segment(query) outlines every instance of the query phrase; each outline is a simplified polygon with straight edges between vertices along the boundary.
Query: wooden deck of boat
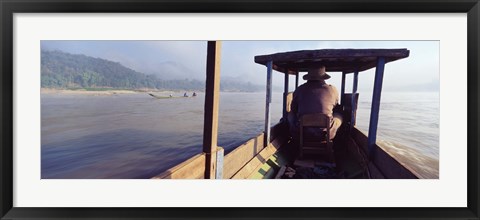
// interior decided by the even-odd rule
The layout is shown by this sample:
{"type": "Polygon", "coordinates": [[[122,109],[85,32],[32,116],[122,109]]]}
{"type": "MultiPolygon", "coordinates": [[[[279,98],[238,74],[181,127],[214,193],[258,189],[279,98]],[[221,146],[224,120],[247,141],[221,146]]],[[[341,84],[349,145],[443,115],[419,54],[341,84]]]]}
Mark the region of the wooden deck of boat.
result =
{"type": "MultiPolygon", "coordinates": [[[[301,159],[297,159],[297,154],[298,148],[297,144],[290,140],[287,142],[274,154],[257,170],[249,176],[249,178],[258,179],[286,178],[281,172],[286,171],[281,167],[300,168],[294,164],[296,160],[298,164],[302,163],[314,165],[315,164],[319,164],[323,162],[320,158],[312,155],[306,155],[301,159]]],[[[336,139],[334,143],[334,152],[336,164],[335,172],[337,176],[336,178],[359,179],[369,178],[368,172],[367,170],[368,162],[364,161],[360,151],[351,146],[353,140],[346,134],[338,134],[343,136],[336,139]]]]}

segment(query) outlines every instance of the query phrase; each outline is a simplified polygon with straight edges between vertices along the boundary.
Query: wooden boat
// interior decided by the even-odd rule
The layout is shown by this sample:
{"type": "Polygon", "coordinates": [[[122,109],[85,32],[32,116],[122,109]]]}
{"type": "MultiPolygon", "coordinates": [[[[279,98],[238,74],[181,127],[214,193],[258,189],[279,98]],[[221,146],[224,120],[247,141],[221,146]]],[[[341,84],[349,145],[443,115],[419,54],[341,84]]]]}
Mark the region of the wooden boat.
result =
{"type": "Polygon", "coordinates": [[[259,178],[282,178],[287,167],[298,168],[301,162],[315,166],[316,162],[309,160],[299,160],[296,153],[297,143],[293,141],[289,134],[287,120],[291,95],[288,91],[289,81],[289,75],[296,75],[295,86],[298,87],[299,72],[306,72],[310,66],[322,64],[326,66],[329,72],[338,72],[342,75],[341,98],[341,105],[344,115],[343,124],[334,142],[334,154],[336,165],[335,171],[338,175],[332,178],[373,178],[406,179],[418,178],[419,175],[385,151],[376,144],[376,137],[383,76],[385,64],[408,57],[410,51],[406,49],[329,49],[296,51],[279,53],[267,55],[255,56],[255,62],[267,67],[267,86],[265,116],[265,131],[225,155],[223,149],[217,146],[218,112],[219,99],[220,63],[220,52],[221,42],[208,42],[207,71],[204,131],[203,152],[154,177],[156,179],[175,178],[186,179],[236,179],[259,178]],[[369,131],[367,136],[355,127],[356,107],[358,99],[357,86],[359,72],[376,68],[369,131]],[[270,108],[272,89],[272,70],[284,74],[283,119],[271,128],[270,124],[270,108]],[[353,74],[353,90],[351,94],[345,93],[346,74],[353,74]]]}

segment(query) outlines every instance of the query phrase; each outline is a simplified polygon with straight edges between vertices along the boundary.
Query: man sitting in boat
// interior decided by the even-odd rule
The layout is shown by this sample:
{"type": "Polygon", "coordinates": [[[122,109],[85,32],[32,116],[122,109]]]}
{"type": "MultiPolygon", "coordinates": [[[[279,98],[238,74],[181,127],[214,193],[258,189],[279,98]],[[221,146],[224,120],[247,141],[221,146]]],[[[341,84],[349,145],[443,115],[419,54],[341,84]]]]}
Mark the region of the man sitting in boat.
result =
{"type": "MultiPolygon", "coordinates": [[[[331,78],[326,72],[325,66],[321,66],[321,67],[309,69],[308,73],[302,77],[303,79],[308,81],[297,88],[293,94],[293,99],[291,105],[291,110],[294,116],[296,116],[292,125],[292,121],[290,121],[290,131],[293,138],[298,139],[299,123],[299,119],[305,114],[320,113],[328,115],[331,119],[330,135],[330,139],[334,138],[338,129],[343,121],[343,117],[340,113],[334,112],[334,108],[339,104],[339,95],[337,89],[332,85],[326,84],[325,80],[331,78]]],[[[316,131],[307,130],[306,132],[316,134],[316,131]]]]}

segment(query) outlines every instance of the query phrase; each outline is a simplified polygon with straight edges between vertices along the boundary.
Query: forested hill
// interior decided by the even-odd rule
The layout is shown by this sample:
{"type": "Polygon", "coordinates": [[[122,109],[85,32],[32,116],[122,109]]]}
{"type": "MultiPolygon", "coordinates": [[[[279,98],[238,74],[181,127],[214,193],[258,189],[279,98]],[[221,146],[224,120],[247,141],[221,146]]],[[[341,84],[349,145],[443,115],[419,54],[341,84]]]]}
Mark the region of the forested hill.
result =
{"type": "MultiPolygon", "coordinates": [[[[113,62],[108,60],[81,55],[71,54],[59,51],[49,51],[41,50],[41,84],[42,88],[110,88],[133,89],[143,89],[147,88],[154,89],[177,90],[190,90],[203,91],[205,87],[205,83],[201,81],[188,79],[170,80],[162,80],[153,75],[149,75],[141,73],[126,67],[117,62],[113,62]]],[[[226,81],[228,82],[221,81],[221,91],[246,91],[251,92],[263,90],[263,86],[253,85],[249,83],[226,81]]]]}

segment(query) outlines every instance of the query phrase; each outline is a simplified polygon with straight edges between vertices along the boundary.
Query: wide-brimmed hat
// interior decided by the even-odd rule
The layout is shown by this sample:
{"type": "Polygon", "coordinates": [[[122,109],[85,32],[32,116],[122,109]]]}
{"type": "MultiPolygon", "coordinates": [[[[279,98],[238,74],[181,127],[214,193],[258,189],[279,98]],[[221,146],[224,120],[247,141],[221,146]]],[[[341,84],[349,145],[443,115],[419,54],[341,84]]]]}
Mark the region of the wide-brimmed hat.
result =
{"type": "Polygon", "coordinates": [[[306,80],[322,80],[329,79],[331,76],[326,73],[326,69],[325,66],[320,66],[322,67],[318,67],[309,69],[307,74],[303,76],[303,79],[306,80]]]}

